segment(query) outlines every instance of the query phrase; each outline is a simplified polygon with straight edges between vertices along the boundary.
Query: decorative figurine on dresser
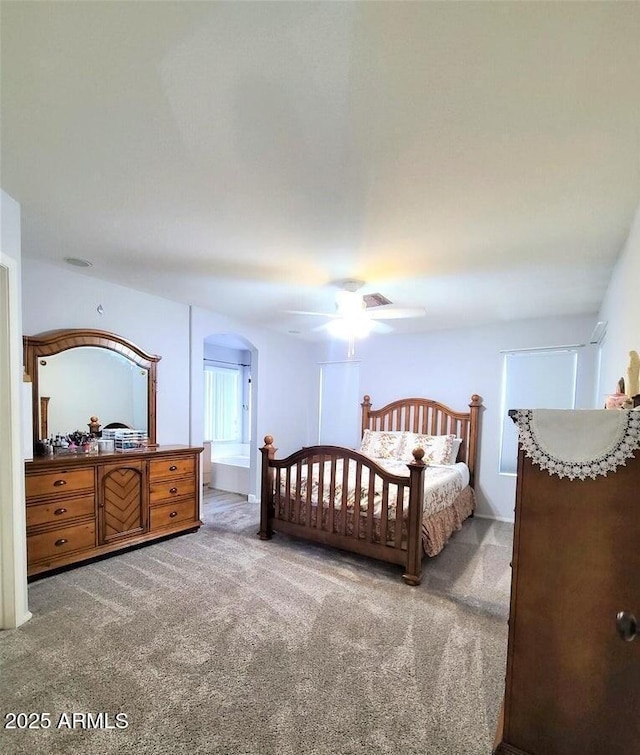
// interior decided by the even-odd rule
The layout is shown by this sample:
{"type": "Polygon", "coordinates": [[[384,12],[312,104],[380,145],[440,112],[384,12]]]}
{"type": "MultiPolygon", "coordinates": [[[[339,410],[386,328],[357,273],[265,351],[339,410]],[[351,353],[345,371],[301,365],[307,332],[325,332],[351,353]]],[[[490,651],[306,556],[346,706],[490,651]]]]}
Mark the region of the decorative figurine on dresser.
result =
{"type": "Polygon", "coordinates": [[[506,683],[503,713],[497,730],[495,755],[600,755],[640,753],[640,594],[640,410],[541,410],[510,411],[520,433],[506,683]]]}
{"type": "Polygon", "coordinates": [[[195,531],[202,525],[199,516],[199,457],[202,447],[156,445],[156,366],[161,357],[150,355],[120,336],[97,330],[59,330],[24,338],[25,369],[33,383],[33,424],[36,447],[35,459],[25,462],[25,470],[28,573],[29,577],[171,535],[195,531]],[[99,418],[116,430],[101,429],[99,418]]]}

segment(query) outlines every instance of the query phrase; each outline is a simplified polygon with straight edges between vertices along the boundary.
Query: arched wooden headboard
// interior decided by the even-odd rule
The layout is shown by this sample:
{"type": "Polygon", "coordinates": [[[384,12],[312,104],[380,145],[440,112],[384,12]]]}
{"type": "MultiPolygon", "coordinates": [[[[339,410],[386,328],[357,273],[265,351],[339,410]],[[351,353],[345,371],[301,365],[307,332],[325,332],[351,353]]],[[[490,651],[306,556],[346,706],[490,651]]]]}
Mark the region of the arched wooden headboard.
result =
{"type": "Polygon", "coordinates": [[[437,435],[454,434],[463,441],[458,454],[458,461],[466,462],[470,472],[470,483],[473,487],[476,466],[479,435],[479,421],[482,398],[474,393],[469,404],[469,412],[458,412],[443,404],[432,399],[410,398],[396,400],[379,409],[372,410],[370,395],[365,395],[362,404],[362,434],[367,429],[379,431],[405,431],[422,434],[437,435]]]}

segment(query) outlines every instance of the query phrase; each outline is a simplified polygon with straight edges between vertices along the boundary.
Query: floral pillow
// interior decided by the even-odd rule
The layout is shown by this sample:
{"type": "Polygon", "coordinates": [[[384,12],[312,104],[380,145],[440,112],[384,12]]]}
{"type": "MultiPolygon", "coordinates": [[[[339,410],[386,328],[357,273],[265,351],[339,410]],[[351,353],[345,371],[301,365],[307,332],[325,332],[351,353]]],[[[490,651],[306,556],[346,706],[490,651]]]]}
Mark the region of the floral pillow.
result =
{"type": "Polygon", "coordinates": [[[411,433],[406,432],[400,450],[400,458],[407,462],[413,461],[413,450],[418,447],[423,449],[425,453],[423,460],[426,463],[439,464],[450,464],[453,452],[453,446],[456,439],[456,435],[441,435],[437,436],[411,433]]]}
{"type": "Polygon", "coordinates": [[[387,459],[395,459],[399,458],[400,447],[403,440],[404,433],[395,431],[374,431],[367,429],[364,432],[360,448],[360,452],[372,458],[387,459]]]}

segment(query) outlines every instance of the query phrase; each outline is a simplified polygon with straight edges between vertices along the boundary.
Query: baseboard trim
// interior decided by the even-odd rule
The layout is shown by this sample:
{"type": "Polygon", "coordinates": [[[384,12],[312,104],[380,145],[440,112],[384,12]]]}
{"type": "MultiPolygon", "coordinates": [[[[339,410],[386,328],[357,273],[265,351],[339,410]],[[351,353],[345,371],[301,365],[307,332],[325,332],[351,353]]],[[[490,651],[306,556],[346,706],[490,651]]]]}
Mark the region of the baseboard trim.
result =
{"type": "Polygon", "coordinates": [[[474,511],[474,517],[477,518],[485,519],[502,522],[513,524],[515,519],[511,518],[498,516],[494,516],[486,514],[482,514],[474,511]]]}

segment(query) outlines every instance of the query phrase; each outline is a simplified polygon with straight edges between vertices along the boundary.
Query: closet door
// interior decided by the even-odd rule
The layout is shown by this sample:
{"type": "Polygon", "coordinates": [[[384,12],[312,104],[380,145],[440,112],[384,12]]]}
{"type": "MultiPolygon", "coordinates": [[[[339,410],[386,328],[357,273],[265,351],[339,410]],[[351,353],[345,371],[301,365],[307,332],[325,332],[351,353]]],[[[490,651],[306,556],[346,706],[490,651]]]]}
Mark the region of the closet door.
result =
{"type": "Polygon", "coordinates": [[[102,465],[98,469],[98,533],[100,545],[138,535],[148,530],[148,487],[145,460],[124,461],[102,465]]]}
{"type": "Polygon", "coordinates": [[[503,738],[497,753],[527,753],[531,755],[598,755],[639,752],[640,734],[640,638],[631,639],[630,614],[640,619],[640,458],[634,458],[608,475],[582,481],[558,477],[536,467],[520,451],[513,567],[513,580],[503,738]],[[620,612],[626,612],[626,619],[617,620],[620,612]]]}

